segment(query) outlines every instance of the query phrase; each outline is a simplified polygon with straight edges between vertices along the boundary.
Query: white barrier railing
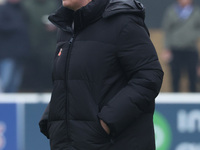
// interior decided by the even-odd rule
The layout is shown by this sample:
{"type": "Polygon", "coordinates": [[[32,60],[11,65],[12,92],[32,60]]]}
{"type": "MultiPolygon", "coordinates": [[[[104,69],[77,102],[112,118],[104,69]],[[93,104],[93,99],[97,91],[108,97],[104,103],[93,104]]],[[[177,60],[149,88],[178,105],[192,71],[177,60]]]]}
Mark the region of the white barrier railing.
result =
{"type": "MultiPolygon", "coordinates": [[[[49,93],[18,93],[8,94],[0,93],[0,103],[37,103],[48,103],[50,100],[51,94],[49,93]]],[[[167,104],[200,104],[200,93],[160,93],[156,99],[156,103],[160,104],[164,103],[167,104]]]]}

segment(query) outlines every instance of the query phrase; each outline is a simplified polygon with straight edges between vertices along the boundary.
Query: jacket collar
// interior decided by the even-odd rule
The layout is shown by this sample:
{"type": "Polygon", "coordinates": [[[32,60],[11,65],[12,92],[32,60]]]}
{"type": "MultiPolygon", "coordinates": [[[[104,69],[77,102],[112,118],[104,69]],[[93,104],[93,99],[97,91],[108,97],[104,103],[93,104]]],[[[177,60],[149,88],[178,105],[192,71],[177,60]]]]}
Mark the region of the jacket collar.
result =
{"type": "Polygon", "coordinates": [[[103,18],[107,18],[120,13],[134,13],[143,18],[144,20],[145,13],[143,5],[139,2],[134,0],[93,0],[85,6],[76,11],[73,11],[69,9],[62,6],[53,14],[49,16],[49,20],[56,26],[64,31],[73,32],[72,29],[72,24],[74,21],[74,28],[75,32],[79,31],[86,27],[90,24],[94,22],[103,17],[103,18]]]}
{"type": "Polygon", "coordinates": [[[69,9],[62,6],[53,14],[49,16],[49,20],[55,25],[60,28],[64,31],[72,31],[72,24],[74,21],[74,28],[75,32],[76,32],[84,28],[90,24],[96,21],[101,18],[107,4],[108,4],[109,0],[93,0],[85,6],[76,11],[73,11],[69,9]]]}

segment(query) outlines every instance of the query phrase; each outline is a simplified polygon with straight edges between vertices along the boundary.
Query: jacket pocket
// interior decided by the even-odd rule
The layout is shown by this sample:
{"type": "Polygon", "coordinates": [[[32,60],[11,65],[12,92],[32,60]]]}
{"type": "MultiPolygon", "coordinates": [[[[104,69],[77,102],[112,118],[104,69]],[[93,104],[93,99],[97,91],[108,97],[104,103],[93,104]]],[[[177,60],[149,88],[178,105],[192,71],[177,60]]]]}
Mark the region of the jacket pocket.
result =
{"type": "Polygon", "coordinates": [[[99,129],[97,129],[101,132],[103,133],[101,134],[104,134],[109,137],[111,136],[104,130],[104,129],[100,123],[100,119],[99,122],[96,123],[99,125],[97,125],[99,129]]]}
{"type": "Polygon", "coordinates": [[[98,121],[86,121],[74,120],[70,120],[70,133],[73,137],[75,141],[90,141],[92,143],[104,143],[109,142],[109,136],[104,129],[103,129],[98,121]]]}
{"type": "Polygon", "coordinates": [[[54,121],[48,122],[48,132],[50,140],[51,145],[55,145],[53,146],[61,144],[64,140],[67,146],[69,143],[69,139],[67,135],[68,135],[67,132],[67,124],[65,120],[62,120],[58,121],[54,121]]]}

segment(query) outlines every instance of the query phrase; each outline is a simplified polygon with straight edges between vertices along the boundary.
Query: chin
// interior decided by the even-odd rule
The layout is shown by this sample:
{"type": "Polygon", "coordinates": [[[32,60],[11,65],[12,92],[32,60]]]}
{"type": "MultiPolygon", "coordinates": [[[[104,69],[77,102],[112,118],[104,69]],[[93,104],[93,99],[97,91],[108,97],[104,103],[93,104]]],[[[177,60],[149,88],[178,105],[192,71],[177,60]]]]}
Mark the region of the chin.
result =
{"type": "Polygon", "coordinates": [[[64,7],[69,7],[69,2],[65,1],[63,1],[62,4],[64,7]]]}

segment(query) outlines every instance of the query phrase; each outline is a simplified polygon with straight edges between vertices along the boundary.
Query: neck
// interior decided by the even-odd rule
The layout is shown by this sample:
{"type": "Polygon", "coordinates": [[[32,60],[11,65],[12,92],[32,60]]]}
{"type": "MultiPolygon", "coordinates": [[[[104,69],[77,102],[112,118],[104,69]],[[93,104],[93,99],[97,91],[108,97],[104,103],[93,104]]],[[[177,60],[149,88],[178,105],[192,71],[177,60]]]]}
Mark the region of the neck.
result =
{"type": "Polygon", "coordinates": [[[75,8],[75,11],[81,8],[82,7],[86,6],[90,1],[91,3],[91,0],[82,0],[80,5],[78,6],[80,7],[75,8]]]}
{"type": "Polygon", "coordinates": [[[63,6],[74,11],[76,11],[81,8],[85,6],[90,2],[93,0],[80,0],[76,3],[74,4],[73,2],[72,4],[68,3],[68,0],[63,0],[63,6]]]}

